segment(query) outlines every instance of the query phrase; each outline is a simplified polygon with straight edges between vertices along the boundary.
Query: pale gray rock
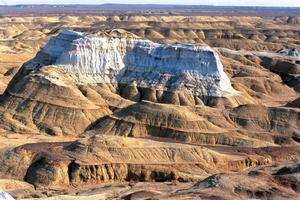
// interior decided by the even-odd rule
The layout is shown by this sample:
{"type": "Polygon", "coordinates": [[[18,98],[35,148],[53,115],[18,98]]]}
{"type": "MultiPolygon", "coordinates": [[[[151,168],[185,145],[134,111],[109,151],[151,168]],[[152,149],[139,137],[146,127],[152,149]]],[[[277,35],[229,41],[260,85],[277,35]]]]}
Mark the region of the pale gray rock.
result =
{"type": "Polygon", "coordinates": [[[178,44],[165,45],[152,42],[148,40],[134,38],[103,36],[75,32],[65,30],[56,37],[50,40],[33,61],[25,65],[29,69],[34,70],[44,66],[51,65],[63,69],[72,74],[79,83],[97,84],[98,83],[129,84],[134,80],[138,87],[143,87],[161,90],[168,90],[172,91],[186,89],[192,91],[193,94],[199,96],[209,96],[218,97],[233,96],[239,94],[232,87],[229,79],[223,70],[218,54],[211,48],[207,46],[201,46],[178,44]]]}
{"type": "Polygon", "coordinates": [[[283,56],[298,57],[299,59],[300,55],[299,53],[294,47],[293,49],[289,49],[280,51],[279,54],[283,55],[283,56]]]}
{"type": "Polygon", "coordinates": [[[15,200],[11,195],[6,192],[4,192],[0,191],[0,200],[15,200]]]}

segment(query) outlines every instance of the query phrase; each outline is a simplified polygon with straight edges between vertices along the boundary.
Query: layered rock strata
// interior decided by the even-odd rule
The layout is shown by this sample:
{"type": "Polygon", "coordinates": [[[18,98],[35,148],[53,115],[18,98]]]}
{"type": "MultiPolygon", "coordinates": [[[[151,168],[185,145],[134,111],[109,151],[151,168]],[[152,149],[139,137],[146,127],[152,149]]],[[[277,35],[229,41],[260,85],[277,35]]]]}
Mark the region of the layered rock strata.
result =
{"type": "MultiPolygon", "coordinates": [[[[192,104],[197,104],[194,96],[199,97],[227,97],[234,96],[238,94],[232,87],[229,79],[224,71],[218,55],[214,50],[207,46],[201,46],[177,44],[164,45],[152,42],[148,40],[140,39],[134,36],[116,37],[110,35],[96,34],[87,34],[70,31],[65,30],[49,41],[47,45],[38,53],[35,59],[25,65],[28,70],[36,70],[44,66],[51,65],[64,70],[72,74],[77,81],[81,83],[97,84],[101,83],[118,84],[121,86],[128,86],[123,93],[133,99],[139,100],[140,92],[134,90],[140,88],[149,88],[155,90],[152,96],[155,100],[160,99],[159,94],[155,91],[161,91],[161,96],[164,91],[186,91],[192,98],[192,104]]],[[[151,96],[151,92],[146,94],[151,96]]]]}
{"type": "Polygon", "coordinates": [[[34,73],[31,73],[17,80],[8,88],[5,94],[1,99],[0,104],[0,117],[1,127],[15,132],[28,133],[35,133],[44,132],[53,135],[60,135],[67,134],[76,135],[83,132],[89,125],[101,117],[111,113],[105,100],[97,93],[87,86],[78,87],[71,78],[60,69],[51,67],[45,67],[34,73]]]}
{"type": "MultiPolygon", "coordinates": [[[[203,147],[169,142],[160,142],[151,140],[110,136],[97,136],[87,139],[82,139],[68,145],[54,147],[47,153],[37,152],[33,161],[26,173],[25,180],[37,186],[52,186],[90,184],[94,184],[113,181],[159,181],[157,182],[177,180],[183,182],[194,180],[201,180],[216,171],[227,170],[243,170],[249,167],[270,163],[269,159],[259,156],[247,157],[241,156],[231,157],[203,147]]],[[[28,146],[27,148],[34,148],[28,146]]]]}

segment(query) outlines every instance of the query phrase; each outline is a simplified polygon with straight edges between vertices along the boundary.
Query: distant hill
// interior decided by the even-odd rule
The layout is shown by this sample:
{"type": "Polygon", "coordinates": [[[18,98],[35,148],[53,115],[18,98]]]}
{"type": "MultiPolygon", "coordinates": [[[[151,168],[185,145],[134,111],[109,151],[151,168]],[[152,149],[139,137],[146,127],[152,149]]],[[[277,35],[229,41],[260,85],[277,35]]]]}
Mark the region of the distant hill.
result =
{"type": "Polygon", "coordinates": [[[52,5],[44,4],[34,5],[27,4],[25,5],[0,6],[0,16],[43,16],[72,15],[99,15],[103,14],[108,15],[113,15],[116,10],[118,11],[120,15],[132,15],[136,14],[149,15],[166,15],[170,14],[175,15],[196,15],[221,16],[219,15],[228,16],[264,16],[268,17],[281,16],[300,16],[300,7],[252,7],[230,6],[219,6],[197,5],[179,5],[157,4],[112,4],[90,5],[77,4],[59,5],[52,5]]]}

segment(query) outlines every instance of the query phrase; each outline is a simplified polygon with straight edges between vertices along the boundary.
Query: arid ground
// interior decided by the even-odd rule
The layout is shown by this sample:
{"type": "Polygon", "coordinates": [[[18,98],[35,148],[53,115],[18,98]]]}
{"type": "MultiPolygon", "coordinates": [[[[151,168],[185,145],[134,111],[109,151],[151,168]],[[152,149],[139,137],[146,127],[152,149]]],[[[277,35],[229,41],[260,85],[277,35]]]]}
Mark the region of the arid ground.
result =
{"type": "MultiPolygon", "coordinates": [[[[86,8],[20,7],[0,8],[0,101],[0,191],[6,191],[16,199],[81,199],[173,199],[300,199],[300,54],[300,9],[236,9],[231,12],[230,8],[168,8],[131,8],[119,6],[105,8],[86,8]],[[60,33],[64,30],[70,30],[87,34],[86,38],[115,38],[139,40],[147,39],[159,44],[186,44],[190,47],[210,46],[219,57],[224,71],[234,91],[234,95],[215,96],[208,94],[204,96],[189,92],[197,90],[189,84],[196,81],[189,76],[181,78],[189,83],[173,89],[173,81],[164,90],[132,83],[124,83],[116,85],[105,82],[94,84],[84,83],[75,75],[59,68],[58,62],[68,62],[64,60],[53,61],[51,54],[41,49],[54,38],[52,45],[62,45],[70,39],[60,33]],[[39,62],[38,68],[32,69],[28,67],[39,62]]],[[[79,48],[78,52],[86,55],[88,51],[79,48]]],[[[87,42],[84,48],[96,48],[87,42]]],[[[68,55],[74,53],[75,44],[68,55]]],[[[126,51],[118,46],[117,51],[126,51]]]]}

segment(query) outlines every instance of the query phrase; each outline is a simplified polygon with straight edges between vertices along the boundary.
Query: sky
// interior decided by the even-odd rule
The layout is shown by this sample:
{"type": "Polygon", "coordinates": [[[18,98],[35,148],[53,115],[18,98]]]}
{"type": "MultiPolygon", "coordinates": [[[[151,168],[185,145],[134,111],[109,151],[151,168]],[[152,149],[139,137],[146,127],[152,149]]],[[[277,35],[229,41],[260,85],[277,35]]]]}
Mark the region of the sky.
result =
{"type": "Polygon", "coordinates": [[[217,5],[240,6],[279,6],[296,7],[300,7],[300,0],[142,0],[144,1],[138,0],[83,0],[85,1],[79,0],[0,0],[0,5],[5,3],[9,5],[22,4],[79,4],[95,4],[112,3],[141,4],[139,3],[148,4],[169,4],[192,5],[214,5],[219,6],[217,5]]]}

